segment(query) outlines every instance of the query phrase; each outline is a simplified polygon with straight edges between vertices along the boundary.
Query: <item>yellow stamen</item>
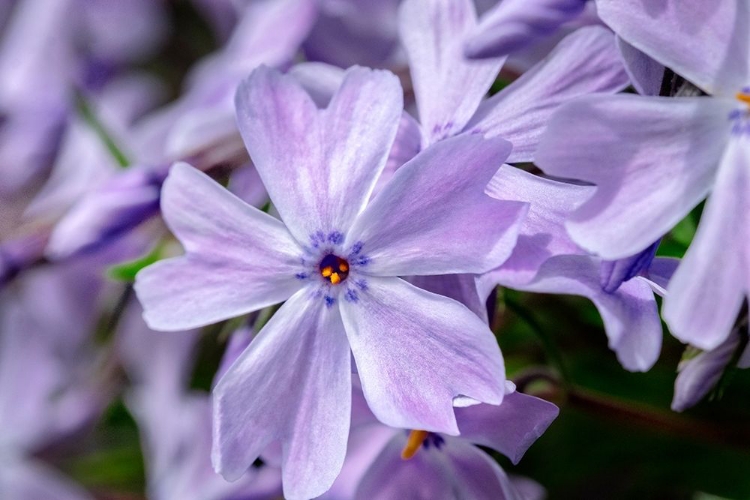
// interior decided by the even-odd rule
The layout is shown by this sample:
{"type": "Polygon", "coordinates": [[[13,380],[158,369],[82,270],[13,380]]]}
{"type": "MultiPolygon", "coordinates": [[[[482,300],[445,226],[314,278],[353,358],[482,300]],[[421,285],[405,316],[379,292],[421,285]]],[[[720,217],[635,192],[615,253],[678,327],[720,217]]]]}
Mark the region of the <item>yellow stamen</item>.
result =
{"type": "Polygon", "coordinates": [[[332,273],[330,277],[330,282],[335,285],[341,282],[341,278],[339,277],[338,273],[332,273]]]}
{"type": "Polygon", "coordinates": [[[401,453],[401,458],[405,460],[411,459],[416,453],[422,445],[426,438],[428,437],[429,433],[428,431],[420,430],[412,430],[409,435],[407,442],[401,453]]]}
{"type": "Polygon", "coordinates": [[[736,99],[737,99],[742,102],[747,104],[750,105],[750,94],[749,94],[741,92],[736,94],[736,99]]]}
{"type": "Polygon", "coordinates": [[[339,270],[342,272],[347,272],[349,269],[349,267],[347,263],[343,261],[342,260],[339,264],[339,270]]]}
{"type": "Polygon", "coordinates": [[[322,276],[327,278],[331,276],[333,272],[333,271],[332,267],[329,266],[324,268],[321,271],[322,276]]]}

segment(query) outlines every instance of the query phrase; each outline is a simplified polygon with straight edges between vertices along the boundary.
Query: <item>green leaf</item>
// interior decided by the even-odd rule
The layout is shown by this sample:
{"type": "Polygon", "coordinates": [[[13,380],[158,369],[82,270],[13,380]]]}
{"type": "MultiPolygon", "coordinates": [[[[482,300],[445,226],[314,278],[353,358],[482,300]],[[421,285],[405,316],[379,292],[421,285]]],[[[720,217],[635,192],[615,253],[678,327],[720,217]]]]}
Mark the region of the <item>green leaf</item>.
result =
{"type": "Polygon", "coordinates": [[[107,270],[107,275],[111,280],[126,282],[134,282],[136,274],[142,269],[160,260],[165,256],[162,255],[163,245],[157,245],[152,251],[144,256],[132,261],[112,266],[107,270]]]}

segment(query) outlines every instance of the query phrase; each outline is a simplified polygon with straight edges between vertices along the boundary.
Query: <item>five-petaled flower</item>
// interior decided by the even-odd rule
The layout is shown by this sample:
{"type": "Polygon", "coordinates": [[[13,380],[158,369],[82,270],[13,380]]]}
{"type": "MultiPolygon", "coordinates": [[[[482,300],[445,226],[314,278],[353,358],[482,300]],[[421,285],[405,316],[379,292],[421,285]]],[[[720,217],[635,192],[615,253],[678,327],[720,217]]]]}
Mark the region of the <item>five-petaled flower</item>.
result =
{"type": "Polygon", "coordinates": [[[350,418],[352,353],[367,401],[378,420],[395,427],[421,429],[453,435],[458,433],[453,407],[455,397],[499,405],[503,395],[504,368],[500,351],[489,327],[461,303],[414,287],[398,276],[485,272],[498,266],[511,254],[527,204],[495,200],[484,194],[485,186],[510,152],[509,142],[475,135],[447,139],[423,152],[403,166],[372,201],[368,201],[389,154],[402,111],[402,90],[396,77],[389,72],[351,68],[326,109],[319,109],[309,95],[290,77],[261,66],[239,88],[236,101],[240,131],[281,221],[244,203],[202,173],[185,164],[175,164],[163,187],[162,210],[168,225],[185,247],[186,255],[155,264],[138,274],[136,288],[148,324],[156,330],[187,330],[286,301],[214,389],[214,466],[228,479],[239,477],[271,442],[281,443],[284,488],[287,498],[309,498],[323,493],[332,484],[344,459],[350,418]]]}

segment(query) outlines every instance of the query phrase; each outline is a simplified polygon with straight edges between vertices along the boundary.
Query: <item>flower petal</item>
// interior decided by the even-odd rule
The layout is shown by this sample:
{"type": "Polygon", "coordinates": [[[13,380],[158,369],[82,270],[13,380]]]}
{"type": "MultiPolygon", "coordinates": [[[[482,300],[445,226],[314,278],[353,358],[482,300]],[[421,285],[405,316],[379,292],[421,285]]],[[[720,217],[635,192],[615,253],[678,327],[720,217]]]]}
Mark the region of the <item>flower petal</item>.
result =
{"type": "Polygon", "coordinates": [[[400,453],[406,442],[406,433],[394,437],[375,460],[363,478],[357,490],[356,499],[388,500],[396,498],[442,500],[468,499],[485,500],[523,500],[505,473],[488,455],[476,447],[458,438],[447,438],[438,446],[421,447],[414,457],[408,460],[401,459],[400,453]]]}
{"type": "Polygon", "coordinates": [[[452,403],[454,397],[464,395],[488,404],[499,404],[504,393],[504,365],[497,342],[486,324],[460,303],[419,289],[398,278],[368,278],[366,285],[352,300],[341,300],[341,313],[362,383],[362,388],[371,410],[381,422],[394,427],[458,434],[452,403]]]}
{"type": "Polygon", "coordinates": [[[630,371],[646,371],[656,362],[660,351],[662,339],[662,328],[655,300],[648,284],[639,278],[633,279],[621,285],[615,293],[607,293],[600,287],[599,260],[586,256],[562,256],[549,258],[541,267],[535,279],[526,284],[510,284],[510,288],[541,293],[557,293],[583,296],[589,298],[600,312],[609,341],[609,345],[616,353],[621,364],[630,371]]]}
{"type": "Polygon", "coordinates": [[[727,338],[734,324],[743,302],[750,292],[750,210],[750,147],[746,136],[732,139],[722,160],[713,192],[707,203],[696,235],[682,262],[669,283],[663,309],[664,317],[672,332],[678,339],[705,350],[714,349],[727,338]]]}
{"type": "Polygon", "coordinates": [[[162,212],[169,227],[185,247],[186,255],[158,262],[139,272],[136,278],[135,290],[144,308],[144,318],[150,327],[157,330],[184,330],[241,315],[285,300],[301,287],[301,282],[294,276],[298,272],[301,250],[279,221],[244,203],[204,174],[184,163],[173,165],[162,191],[162,212]]]}
{"type": "Polygon", "coordinates": [[[351,409],[351,357],[337,308],[327,308],[312,296],[315,291],[303,289],[289,299],[274,316],[214,388],[214,436],[213,463],[218,472],[231,481],[244,473],[269,444],[277,440],[282,443],[282,472],[285,498],[311,498],[320,495],[330,487],[341,469],[346,451],[351,409]]]}
{"type": "Polygon", "coordinates": [[[652,4],[646,4],[641,0],[597,0],[598,14],[618,35],[635,47],[700,87],[709,94],[732,96],[750,81],[750,4],[743,0],[721,0],[710,2],[699,0],[665,0],[652,4]]]}
{"type": "Polygon", "coordinates": [[[679,373],[675,381],[674,394],[671,407],[674,411],[683,411],[697,404],[717,385],[733,357],[740,343],[740,333],[736,330],[717,347],[711,350],[702,352],[693,358],[680,362],[678,369],[679,373]]]}
{"type": "Polygon", "coordinates": [[[457,409],[455,411],[461,437],[476,444],[489,447],[507,456],[514,464],[518,463],[528,449],[546,430],[559,413],[557,406],[544,400],[517,392],[507,393],[501,405],[497,406],[483,404],[457,409]]]}
{"type": "Polygon", "coordinates": [[[485,272],[501,264],[510,254],[516,242],[518,228],[528,206],[524,203],[500,201],[483,194],[485,187],[509,151],[509,143],[500,139],[486,140],[476,135],[465,135],[444,140],[429,147],[397,170],[392,179],[356,221],[347,238],[350,243],[362,242],[362,252],[370,259],[365,270],[368,274],[393,276],[474,273],[485,272]]]}
{"type": "Polygon", "coordinates": [[[424,499],[437,500],[452,500],[456,498],[451,489],[451,477],[446,469],[446,465],[440,450],[430,450],[434,453],[424,453],[421,449],[411,460],[402,460],[401,452],[406,442],[407,431],[403,431],[390,440],[365,473],[356,491],[354,498],[358,500],[390,500],[396,498],[424,499]]]}
{"type": "Polygon", "coordinates": [[[614,35],[608,30],[600,26],[591,26],[577,30],[562,40],[549,55],[506,88],[480,105],[478,110],[465,129],[474,133],[483,133],[489,137],[499,136],[513,143],[513,149],[508,161],[512,163],[533,161],[538,142],[554,111],[563,103],[574,97],[597,92],[613,93],[627,87],[629,80],[614,42],[614,35]]]}
{"type": "Polygon", "coordinates": [[[481,277],[479,282],[484,282],[491,274],[509,287],[513,283],[526,283],[534,277],[543,263],[550,257],[556,255],[585,253],[568,236],[564,223],[571,213],[587,199],[594,192],[594,187],[569,184],[537,176],[509,165],[504,165],[493,177],[487,187],[486,192],[495,199],[530,203],[527,217],[523,220],[517,243],[510,258],[498,268],[481,277]]]}
{"type": "Polygon", "coordinates": [[[484,299],[480,297],[477,285],[476,276],[471,274],[451,274],[449,275],[417,276],[410,277],[408,281],[412,284],[424,290],[453,299],[465,305],[480,318],[486,323],[489,323],[487,306],[484,299]]]}
{"type": "Polygon", "coordinates": [[[618,36],[616,42],[618,48],[631,82],[640,95],[659,96],[665,69],[663,65],[657,62],[650,57],[626,42],[618,36]]]}
{"type": "Polygon", "coordinates": [[[425,141],[431,143],[459,133],[474,113],[495,79],[505,58],[482,61],[468,61],[463,54],[463,43],[465,36],[476,24],[476,15],[472,0],[407,0],[402,4],[399,14],[399,31],[410,62],[411,75],[425,141]]]}
{"type": "Polygon", "coordinates": [[[552,119],[544,135],[535,159],[536,164],[548,174],[559,177],[583,180],[597,185],[596,193],[572,215],[567,227],[573,239],[583,247],[609,260],[627,257],[642,251],[666,233],[706,196],[714,179],[716,167],[729,135],[730,122],[727,118],[735,103],[711,98],[667,98],[618,95],[614,96],[586,96],[562,106],[552,119]]]}
{"type": "Polygon", "coordinates": [[[665,257],[656,257],[651,263],[646,271],[642,274],[642,278],[649,284],[654,292],[658,295],[664,297],[670,280],[680,263],[680,259],[665,257]]]}
{"type": "Polygon", "coordinates": [[[94,500],[92,496],[83,488],[59,472],[40,461],[32,459],[12,461],[5,460],[0,474],[0,490],[5,498],[12,499],[81,500],[94,500]]]}
{"type": "Polygon", "coordinates": [[[465,54],[471,58],[481,58],[506,55],[526,47],[542,38],[553,34],[565,23],[578,17],[586,5],[586,0],[507,0],[499,3],[483,16],[479,24],[470,34],[465,43],[465,54]]]}
{"type": "Polygon", "coordinates": [[[307,244],[311,233],[337,231],[345,233],[356,216],[363,209],[384,166],[397,130],[402,110],[402,91],[397,77],[386,71],[377,71],[356,67],[348,70],[341,85],[326,109],[320,111],[311,98],[291,76],[283,76],[274,70],[263,67],[256,69],[239,87],[236,99],[238,125],[251,157],[269,193],[270,197],[290,231],[300,243],[307,244]]]}

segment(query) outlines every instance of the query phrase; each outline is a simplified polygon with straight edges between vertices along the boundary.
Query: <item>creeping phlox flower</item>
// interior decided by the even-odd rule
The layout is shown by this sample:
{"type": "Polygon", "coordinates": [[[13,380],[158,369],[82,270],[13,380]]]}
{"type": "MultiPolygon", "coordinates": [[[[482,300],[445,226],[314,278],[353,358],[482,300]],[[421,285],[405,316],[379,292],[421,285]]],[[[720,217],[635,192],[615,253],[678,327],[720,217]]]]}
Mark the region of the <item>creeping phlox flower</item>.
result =
{"type": "Polygon", "coordinates": [[[516,465],[530,446],[539,438],[558,415],[558,409],[554,404],[515,391],[515,387],[509,383],[508,391],[502,404],[498,406],[482,404],[456,409],[456,416],[461,435],[456,437],[419,430],[409,432],[392,429],[392,437],[365,472],[354,495],[357,500],[404,498],[425,499],[446,499],[506,500],[527,498],[492,458],[475,445],[485,446],[505,455],[516,465]]]}
{"type": "Polygon", "coordinates": [[[499,405],[503,395],[503,362],[497,343],[487,325],[460,303],[416,288],[397,276],[485,272],[501,264],[513,249],[519,224],[527,209],[527,204],[495,200],[483,194],[484,187],[511,150],[507,141],[471,135],[447,140],[426,150],[401,167],[380,193],[368,203],[374,185],[385,164],[401,117],[402,91],[396,77],[388,72],[351,68],[325,110],[318,108],[310,96],[290,77],[261,66],[239,88],[236,101],[239,129],[282,222],[244,203],[202,173],[185,164],[174,165],[162,192],[162,210],[167,224],[184,245],[187,255],[158,263],[139,272],[135,286],[148,324],[156,330],[180,330],[204,325],[286,301],[215,387],[214,466],[228,479],[238,478],[271,442],[281,443],[284,491],[287,498],[307,498],[322,494],[334,480],[345,456],[351,400],[352,353],[366,399],[376,417],[390,426],[459,434],[452,406],[455,397],[499,405]]]}
{"type": "MultiPolygon", "coordinates": [[[[402,150],[408,150],[408,141],[421,134],[420,147],[428,149],[449,137],[467,134],[482,134],[486,137],[502,137],[514,145],[508,162],[534,162],[539,139],[554,111],[566,100],[590,93],[613,93],[625,87],[628,81],[612,32],[600,26],[582,28],[568,36],[543,60],[507,87],[488,99],[484,97],[503,63],[503,58],[469,62],[463,56],[463,43],[477,24],[473,6],[470,1],[406,0],[401,11],[401,34],[409,59],[421,125],[415,134],[403,134],[402,150]]],[[[629,262],[608,263],[590,255],[569,239],[564,227],[564,219],[587,198],[593,188],[545,179],[505,164],[495,175],[487,188],[487,193],[496,198],[530,203],[529,215],[522,223],[519,239],[511,257],[499,268],[482,276],[476,284],[474,277],[429,277],[413,280],[422,287],[458,298],[479,314],[483,314],[485,299],[497,285],[535,292],[583,295],[592,300],[601,312],[612,349],[626,368],[641,371],[649,369],[658,357],[661,348],[662,328],[652,289],[664,265],[650,273],[649,265],[652,255],[629,262]]]]}
{"type": "Polygon", "coordinates": [[[632,96],[586,96],[563,106],[551,121],[535,161],[545,172],[560,177],[581,179],[597,185],[594,194],[572,214],[566,225],[571,236],[579,244],[609,260],[640,253],[668,231],[712,191],[694,240],[670,283],[662,312],[674,336],[701,349],[713,350],[727,338],[750,288],[750,108],[750,5],[742,0],[702,1],[667,1],[658,9],[645,9],[641,1],[599,1],[599,14],[626,41],[706,91],[711,97],[677,98],[632,96]]]}

